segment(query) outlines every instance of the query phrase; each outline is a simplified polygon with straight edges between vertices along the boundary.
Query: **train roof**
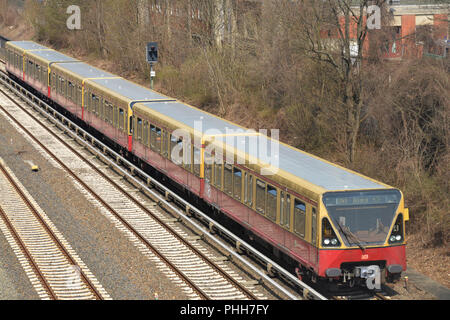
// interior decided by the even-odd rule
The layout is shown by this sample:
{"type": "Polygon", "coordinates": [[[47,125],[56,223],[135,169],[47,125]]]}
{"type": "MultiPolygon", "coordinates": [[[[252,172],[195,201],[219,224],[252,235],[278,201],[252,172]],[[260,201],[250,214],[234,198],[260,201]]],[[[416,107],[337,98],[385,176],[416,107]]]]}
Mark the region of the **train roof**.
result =
{"type": "Polygon", "coordinates": [[[46,47],[32,41],[8,41],[7,43],[23,50],[35,50],[50,49],[46,47]]]}
{"type": "Polygon", "coordinates": [[[29,53],[30,56],[34,56],[39,58],[44,61],[48,64],[58,62],[68,62],[72,61],[74,62],[78,61],[77,59],[73,58],[54,50],[40,50],[36,51],[33,51],[29,53]]]}
{"type": "Polygon", "coordinates": [[[237,149],[248,154],[253,157],[261,158],[260,151],[260,147],[267,146],[267,155],[278,154],[278,168],[311,183],[329,191],[346,190],[378,189],[387,187],[386,186],[368,178],[335,165],[322,159],[280,143],[278,145],[278,153],[271,149],[273,140],[264,135],[260,135],[257,140],[247,136],[241,137],[236,137],[236,139],[244,139],[245,143],[234,142],[237,149]],[[256,143],[258,147],[250,147],[252,143],[256,143]]]}
{"type": "MultiPolygon", "coordinates": [[[[317,186],[325,191],[376,189],[384,189],[389,187],[374,180],[347,169],[339,166],[297,149],[291,147],[282,143],[278,143],[278,163],[275,167],[296,177],[317,186]]],[[[152,114],[158,113],[192,129],[199,131],[203,134],[210,134],[216,129],[216,134],[221,133],[225,134],[230,130],[234,130],[234,133],[245,133],[246,129],[208,113],[180,102],[176,101],[174,102],[163,102],[141,103],[136,105],[134,109],[152,114]]],[[[244,153],[250,157],[265,162],[259,154],[262,147],[267,146],[268,155],[271,155],[271,145],[272,139],[264,135],[240,135],[232,137],[234,141],[233,146],[240,152],[244,153]]],[[[215,140],[229,145],[230,141],[228,137],[218,135],[215,140]]],[[[266,163],[274,165],[274,163],[266,163]]]]}
{"type": "Polygon", "coordinates": [[[94,83],[105,88],[110,91],[127,98],[131,101],[176,101],[173,99],[151,90],[129,81],[122,78],[117,78],[115,79],[93,79],[89,81],[94,83]]]}
{"type": "Polygon", "coordinates": [[[178,101],[169,101],[165,102],[152,102],[142,103],[142,105],[173,119],[193,129],[195,125],[201,123],[201,127],[195,128],[204,134],[209,130],[217,129],[224,133],[228,130],[238,130],[242,128],[232,123],[185,104],[178,101]]]}
{"type": "Polygon", "coordinates": [[[118,77],[115,75],[110,73],[92,66],[83,62],[68,62],[61,65],[60,64],[60,68],[64,70],[80,76],[80,77],[84,79],[93,78],[118,77]]]}

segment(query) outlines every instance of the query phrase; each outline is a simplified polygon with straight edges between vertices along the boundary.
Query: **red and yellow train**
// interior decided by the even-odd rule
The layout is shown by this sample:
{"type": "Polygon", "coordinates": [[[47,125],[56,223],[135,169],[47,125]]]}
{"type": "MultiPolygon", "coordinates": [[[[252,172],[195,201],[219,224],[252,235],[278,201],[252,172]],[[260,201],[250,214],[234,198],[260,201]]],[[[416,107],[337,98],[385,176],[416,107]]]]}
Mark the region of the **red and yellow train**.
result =
{"type": "Polygon", "coordinates": [[[397,189],[289,146],[183,103],[30,41],[6,42],[6,69],[10,76],[24,83],[99,134],[111,144],[143,165],[147,166],[212,208],[222,216],[235,221],[250,238],[259,240],[282,261],[295,268],[299,276],[353,285],[358,282],[367,282],[379,274],[381,279],[398,277],[406,269],[405,242],[405,223],[410,217],[402,193],[397,189]]]}

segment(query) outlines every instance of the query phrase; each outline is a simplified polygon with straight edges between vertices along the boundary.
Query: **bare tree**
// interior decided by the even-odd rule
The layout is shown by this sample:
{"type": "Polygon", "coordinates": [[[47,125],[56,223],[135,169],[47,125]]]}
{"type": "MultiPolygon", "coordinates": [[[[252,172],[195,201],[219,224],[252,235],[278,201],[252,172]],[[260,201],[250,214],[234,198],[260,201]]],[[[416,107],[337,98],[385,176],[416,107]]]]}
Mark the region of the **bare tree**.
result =
{"type": "Polygon", "coordinates": [[[369,32],[367,21],[370,16],[367,10],[369,4],[376,5],[380,8],[385,4],[386,0],[378,0],[374,1],[364,0],[355,1],[349,0],[334,0],[324,1],[302,0],[295,4],[291,4],[297,17],[299,34],[297,44],[299,49],[309,58],[329,65],[338,75],[337,79],[340,92],[340,100],[336,101],[337,105],[336,111],[345,114],[345,144],[349,162],[354,162],[360,126],[365,118],[364,106],[361,98],[363,94],[364,59],[367,53],[368,43],[367,37],[369,32]]]}

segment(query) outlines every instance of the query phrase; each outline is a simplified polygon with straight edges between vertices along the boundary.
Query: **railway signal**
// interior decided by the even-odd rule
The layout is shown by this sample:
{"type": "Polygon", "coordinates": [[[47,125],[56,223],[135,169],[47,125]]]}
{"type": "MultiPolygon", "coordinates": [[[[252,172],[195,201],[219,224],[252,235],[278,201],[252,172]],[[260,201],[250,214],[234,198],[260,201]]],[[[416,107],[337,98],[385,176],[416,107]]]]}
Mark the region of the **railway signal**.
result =
{"type": "Polygon", "coordinates": [[[150,63],[150,73],[151,85],[151,89],[153,89],[153,82],[156,75],[156,73],[153,69],[153,64],[154,64],[158,62],[158,43],[156,42],[149,42],[147,45],[147,62],[150,63]]]}

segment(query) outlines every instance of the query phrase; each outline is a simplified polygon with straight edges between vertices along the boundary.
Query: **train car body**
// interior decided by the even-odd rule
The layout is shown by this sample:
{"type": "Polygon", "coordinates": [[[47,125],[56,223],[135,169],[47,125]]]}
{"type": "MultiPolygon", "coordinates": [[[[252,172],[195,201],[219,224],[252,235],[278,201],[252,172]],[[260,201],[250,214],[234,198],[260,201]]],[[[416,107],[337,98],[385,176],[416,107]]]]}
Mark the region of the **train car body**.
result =
{"type": "Polygon", "coordinates": [[[403,215],[403,196],[398,190],[281,143],[277,146],[279,161],[275,168],[271,162],[261,160],[261,154],[266,151],[265,147],[279,143],[263,135],[250,132],[246,129],[182,103],[175,102],[135,104],[134,113],[135,129],[133,153],[221,211],[278,250],[300,262],[302,267],[323,278],[351,278],[357,271],[373,264],[383,271],[398,273],[406,269],[406,264],[404,235],[394,241],[388,239],[394,227],[403,230],[404,226],[403,215]],[[181,153],[174,157],[173,152],[176,146],[182,144],[186,136],[190,139],[181,153]],[[220,150],[220,157],[204,151],[214,144],[213,150],[220,150]],[[172,134],[177,130],[183,130],[187,133],[183,139],[172,134]],[[338,204],[332,205],[331,200],[339,194],[338,204]],[[205,164],[207,158],[213,158],[217,163],[205,164]],[[264,170],[268,171],[276,169],[274,174],[261,174],[264,170]],[[232,154],[231,161],[227,161],[225,154],[232,154]],[[189,156],[183,157],[187,151],[189,156]]]}
{"type": "Polygon", "coordinates": [[[132,124],[131,120],[133,113],[133,106],[140,101],[167,101],[173,100],[163,95],[121,78],[100,78],[98,79],[86,79],[84,88],[86,104],[84,121],[89,125],[101,132],[116,142],[123,148],[131,153],[133,144],[132,135],[132,124]]]}
{"type": "Polygon", "coordinates": [[[50,70],[51,84],[51,89],[48,94],[50,98],[66,108],[69,112],[75,115],[81,120],[85,120],[85,112],[87,100],[87,92],[85,89],[85,82],[89,79],[111,79],[118,78],[117,76],[94,67],[82,62],[68,62],[63,64],[55,63],[50,70]]]}
{"type": "Polygon", "coordinates": [[[377,273],[394,277],[406,270],[405,239],[405,223],[410,217],[402,193],[397,189],[297,149],[181,102],[81,62],[67,60],[61,61],[62,57],[47,49],[28,43],[7,45],[7,68],[10,73],[23,81],[113,142],[140,162],[147,164],[212,208],[240,225],[249,235],[269,246],[277,257],[294,262],[298,275],[353,284],[356,280],[365,281],[377,273]],[[48,65],[48,81],[41,70],[41,77],[27,77],[21,64],[27,57],[36,66],[48,65]],[[45,81],[51,85],[45,93],[45,81]]]}
{"type": "Polygon", "coordinates": [[[27,52],[31,52],[37,50],[52,50],[48,48],[31,41],[8,41],[5,46],[6,54],[6,68],[9,73],[18,79],[25,81],[25,69],[26,65],[25,60],[27,52]]]}
{"type": "MultiPolygon", "coordinates": [[[[34,50],[25,53],[25,58],[24,60],[26,64],[25,71],[25,77],[24,81],[29,85],[42,94],[51,97],[51,81],[50,74],[52,65],[70,62],[77,62],[78,60],[53,50],[43,49],[45,50],[34,50]]],[[[61,99],[62,95],[55,94],[55,98],[61,99]]],[[[66,101],[56,100],[59,103],[66,103],[66,101]]],[[[67,91],[71,88],[67,88],[65,90],[67,91]]],[[[66,94],[70,92],[66,92],[66,94]]]]}

